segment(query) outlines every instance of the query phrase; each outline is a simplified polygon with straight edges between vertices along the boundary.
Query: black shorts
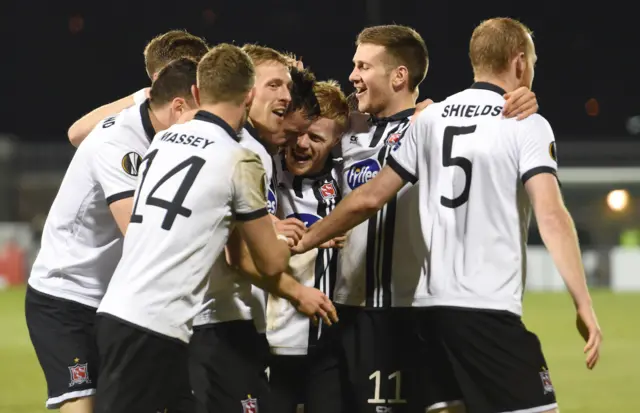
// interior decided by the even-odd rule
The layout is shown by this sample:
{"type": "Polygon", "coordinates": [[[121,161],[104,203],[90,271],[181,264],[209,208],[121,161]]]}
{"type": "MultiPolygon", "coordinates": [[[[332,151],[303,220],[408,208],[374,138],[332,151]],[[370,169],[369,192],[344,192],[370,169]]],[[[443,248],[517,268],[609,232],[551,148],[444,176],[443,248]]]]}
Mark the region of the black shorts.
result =
{"type": "Polygon", "coordinates": [[[557,404],[547,365],[538,338],[527,330],[518,315],[503,311],[481,310],[447,307],[422,308],[420,320],[421,355],[418,381],[423,389],[423,406],[435,410],[451,402],[463,400],[468,413],[523,412],[542,412],[555,408],[557,404]]]}
{"type": "Polygon", "coordinates": [[[240,320],[194,327],[194,333],[189,348],[189,369],[191,384],[196,402],[196,412],[201,413],[215,412],[220,413],[230,413],[253,412],[268,413],[269,384],[266,372],[269,355],[269,349],[265,335],[257,332],[253,321],[240,320]]]}
{"type": "Polygon", "coordinates": [[[343,378],[346,382],[345,401],[350,407],[350,411],[360,413],[383,413],[387,412],[400,413],[418,411],[413,402],[414,384],[414,367],[416,352],[416,323],[413,308],[391,308],[377,309],[336,305],[340,321],[329,330],[329,335],[338,334],[337,340],[341,349],[343,378]]]}
{"type": "Polygon", "coordinates": [[[66,401],[95,395],[98,378],[98,354],[95,339],[95,325],[96,309],[76,302],[54,297],[38,292],[29,286],[26,291],[25,306],[26,321],[30,337],[47,383],[48,398],[46,404],[48,409],[57,409],[66,401]]]}
{"type": "MultiPolygon", "coordinates": [[[[94,413],[153,413],[177,410],[173,407],[182,402],[188,381],[187,363],[188,359],[188,345],[179,340],[155,333],[105,314],[99,314],[97,318],[97,338],[101,369],[98,389],[95,400],[94,413]]],[[[181,404],[185,412],[190,410],[181,404]]]]}
{"type": "Polygon", "coordinates": [[[271,390],[270,408],[272,412],[285,413],[350,413],[347,407],[343,403],[343,391],[338,358],[329,346],[320,346],[311,348],[308,355],[300,356],[294,356],[272,355],[269,367],[270,372],[269,379],[271,390]]]}

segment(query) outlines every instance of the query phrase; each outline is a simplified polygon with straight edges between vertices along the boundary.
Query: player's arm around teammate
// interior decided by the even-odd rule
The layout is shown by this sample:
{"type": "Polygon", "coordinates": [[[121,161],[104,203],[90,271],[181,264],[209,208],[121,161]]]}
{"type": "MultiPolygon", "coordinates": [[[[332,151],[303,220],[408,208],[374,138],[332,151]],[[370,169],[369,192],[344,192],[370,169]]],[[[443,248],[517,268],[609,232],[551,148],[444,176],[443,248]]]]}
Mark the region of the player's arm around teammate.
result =
{"type": "MultiPolygon", "coordinates": [[[[298,311],[312,318],[319,316],[329,325],[337,321],[336,311],[332,303],[322,292],[317,289],[304,286],[291,276],[288,266],[276,274],[261,274],[258,263],[253,261],[253,256],[249,252],[249,241],[243,242],[244,234],[234,232],[231,236],[226,249],[227,259],[230,265],[236,267],[241,273],[249,278],[253,284],[275,295],[286,299],[291,302],[298,311]]],[[[290,240],[279,234],[280,244],[289,245],[290,240]]]]}
{"type": "MultiPolygon", "coordinates": [[[[503,115],[507,118],[515,117],[519,120],[525,119],[538,112],[539,107],[535,93],[526,86],[522,86],[512,92],[506,93],[504,97],[506,101],[503,111],[503,115]]],[[[416,115],[417,115],[423,110],[431,104],[434,103],[431,99],[426,99],[416,104],[416,115]]],[[[411,122],[415,122],[417,116],[413,116],[411,122]]]]}
{"type": "MultiPolygon", "coordinates": [[[[183,30],[172,30],[152,39],[144,49],[145,67],[148,75],[152,83],[156,80],[161,69],[172,61],[181,57],[188,57],[198,62],[208,50],[206,42],[201,38],[194,36],[183,30]]],[[[78,147],[95,126],[106,117],[114,115],[135,104],[139,104],[149,97],[150,88],[146,87],[130,95],[96,108],[73,123],[68,132],[68,137],[73,146],[78,147]]]]}

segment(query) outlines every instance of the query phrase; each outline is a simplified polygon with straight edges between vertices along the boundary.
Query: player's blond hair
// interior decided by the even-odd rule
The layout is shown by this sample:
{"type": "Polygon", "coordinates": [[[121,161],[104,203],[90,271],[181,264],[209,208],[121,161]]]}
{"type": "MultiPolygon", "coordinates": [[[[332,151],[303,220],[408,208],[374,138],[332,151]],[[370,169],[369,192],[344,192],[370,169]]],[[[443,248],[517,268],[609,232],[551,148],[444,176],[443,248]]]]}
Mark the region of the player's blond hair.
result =
{"type": "Polygon", "coordinates": [[[274,62],[279,63],[285,66],[289,66],[289,61],[287,57],[275,49],[255,44],[246,44],[242,46],[242,50],[247,53],[252,60],[255,67],[268,62],[274,62]]]}
{"type": "Polygon", "coordinates": [[[171,30],[152,39],[146,46],[143,53],[145,61],[145,65],[147,73],[150,78],[172,61],[184,57],[189,58],[197,62],[206,54],[209,49],[204,39],[193,35],[184,30],[171,30]]]}
{"type": "Polygon", "coordinates": [[[320,117],[328,118],[335,121],[340,135],[348,129],[349,123],[349,115],[350,111],[346,96],[342,91],[337,81],[333,80],[315,82],[313,91],[318,101],[320,108],[320,117]]]}
{"type": "Polygon", "coordinates": [[[239,105],[243,102],[255,83],[255,68],[248,54],[236,46],[224,43],[214,47],[203,57],[198,66],[197,77],[197,82],[200,93],[200,104],[211,104],[227,102],[239,105]]]}
{"type": "Polygon", "coordinates": [[[475,75],[482,74],[501,74],[508,70],[511,60],[520,53],[524,53],[527,58],[534,53],[530,39],[533,33],[529,28],[517,20],[509,18],[493,18],[484,21],[474,29],[470,42],[469,55],[475,75]]]}
{"type": "Polygon", "coordinates": [[[407,26],[395,25],[382,25],[365,28],[358,36],[356,42],[356,46],[363,44],[372,44],[385,47],[390,59],[389,65],[394,66],[405,66],[409,73],[409,80],[408,82],[409,90],[413,91],[425,78],[428,68],[429,61],[427,48],[425,43],[421,36],[413,29],[407,26]]]}

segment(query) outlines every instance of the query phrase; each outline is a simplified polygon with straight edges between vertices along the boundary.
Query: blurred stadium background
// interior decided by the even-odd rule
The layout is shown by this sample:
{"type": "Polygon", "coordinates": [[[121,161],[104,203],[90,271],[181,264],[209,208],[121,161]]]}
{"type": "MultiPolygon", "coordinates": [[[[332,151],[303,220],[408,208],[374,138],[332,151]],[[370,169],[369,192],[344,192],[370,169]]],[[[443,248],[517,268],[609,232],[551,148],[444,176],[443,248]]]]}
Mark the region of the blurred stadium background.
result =
{"type": "Polygon", "coordinates": [[[528,291],[525,306],[525,321],[542,340],[563,413],[640,412],[640,143],[640,89],[635,78],[640,71],[637,49],[640,38],[635,16],[599,3],[597,10],[572,1],[553,4],[544,1],[525,7],[499,2],[442,2],[399,0],[326,0],[322,2],[275,0],[235,2],[224,0],[197,0],[186,3],[141,0],[134,2],[113,1],[106,3],[62,1],[26,0],[11,3],[0,15],[1,25],[9,39],[0,71],[4,86],[0,114],[0,387],[0,413],[44,413],[45,384],[26,331],[23,312],[24,285],[39,245],[42,226],[61,179],[74,151],[66,138],[66,130],[76,118],[98,106],[131,93],[148,84],[141,53],[146,42],[156,34],[181,27],[214,43],[225,41],[256,42],[296,53],[315,71],[319,79],[336,78],[347,92],[354,36],[366,25],[396,23],[414,26],[426,40],[432,61],[428,75],[421,87],[421,99],[429,97],[437,101],[469,85],[473,79],[465,50],[473,27],[484,18],[504,15],[519,18],[533,29],[539,58],[534,85],[540,104],[540,113],[549,120],[556,134],[563,194],[578,228],[588,277],[605,336],[603,355],[597,369],[589,373],[584,366],[581,341],[575,330],[572,304],[533,224],[530,239],[528,291]]]}

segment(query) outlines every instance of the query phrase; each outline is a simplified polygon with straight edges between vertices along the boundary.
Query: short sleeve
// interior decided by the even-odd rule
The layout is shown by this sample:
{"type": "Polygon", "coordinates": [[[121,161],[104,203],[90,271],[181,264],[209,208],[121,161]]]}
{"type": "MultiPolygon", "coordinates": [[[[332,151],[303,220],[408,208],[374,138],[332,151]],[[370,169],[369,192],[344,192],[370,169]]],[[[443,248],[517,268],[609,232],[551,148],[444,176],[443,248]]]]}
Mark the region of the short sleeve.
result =
{"type": "Polygon", "coordinates": [[[536,114],[529,118],[529,123],[523,133],[516,137],[518,148],[519,158],[518,162],[520,175],[523,185],[528,180],[534,176],[541,173],[550,173],[557,177],[557,158],[555,138],[552,130],[547,120],[536,114]]]}
{"type": "Polygon", "coordinates": [[[399,140],[393,148],[391,153],[387,160],[387,164],[402,178],[408,182],[415,183],[418,179],[419,174],[418,167],[418,139],[423,140],[426,138],[427,128],[426,117],[419,115],[415,122],[409,127],[403,138],[399,140]],[[421,138],[417,137],[421,134],[421,138]]]}
{"type": "Polygon", "coordinates": [[[133,197],[137,183],[137,178],[142,158],[141,154],[128,145],[115,141],[106,141],[95,146],[93,157],[94,161],[93,163],[94,177],[101,187],[105,196],[108,205],[119,200],[133,197]]]}
{"type": "Polygon", "coordinates": [[[268,183],[265,171],[260,158],[252,152],[244,149],[242,159],[236,164],[232,178],[232,195],[233,193],[232,206],[237,221],[247,221],[259,218],[268,214],[266,196],[268,183]]]}

